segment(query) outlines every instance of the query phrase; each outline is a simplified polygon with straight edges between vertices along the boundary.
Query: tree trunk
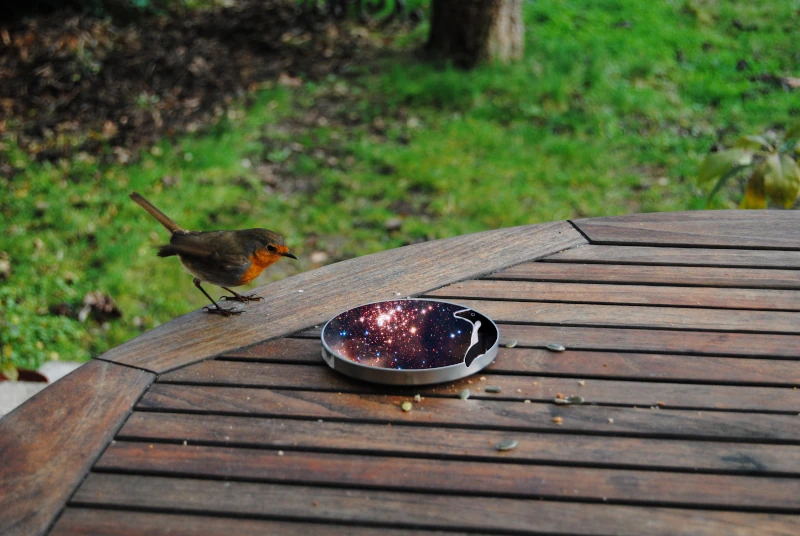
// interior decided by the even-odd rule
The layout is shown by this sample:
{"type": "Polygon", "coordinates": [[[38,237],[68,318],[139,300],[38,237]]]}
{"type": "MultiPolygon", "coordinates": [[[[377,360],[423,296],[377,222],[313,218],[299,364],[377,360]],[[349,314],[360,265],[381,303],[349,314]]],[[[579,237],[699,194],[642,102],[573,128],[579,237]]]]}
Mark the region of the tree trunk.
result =
{"type": "Polygon", "coordinates": [[[524,31],[521,15],[522,0],[433,0],[430,32],[426,50],[433,58],[449,60],[460,66],[472,67],[481,62],[501,61],[505,62],[522,56],[524,31]]]}

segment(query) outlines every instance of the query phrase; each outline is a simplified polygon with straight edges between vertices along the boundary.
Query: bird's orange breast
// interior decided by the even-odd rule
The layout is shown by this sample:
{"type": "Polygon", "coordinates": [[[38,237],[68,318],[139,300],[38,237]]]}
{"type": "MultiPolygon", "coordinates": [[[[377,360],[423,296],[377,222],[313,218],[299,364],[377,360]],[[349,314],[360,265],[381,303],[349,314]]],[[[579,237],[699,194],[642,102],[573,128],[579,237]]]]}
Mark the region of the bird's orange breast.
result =
{"type": "Polygon", "coordinates": [[[251,265],[242,275],[239,282],[240,285],[248,283],[260,275],[263,270],[281,258],[281,255],[272,253],[265,248],[257,250],[249,256],[251,265]]]}

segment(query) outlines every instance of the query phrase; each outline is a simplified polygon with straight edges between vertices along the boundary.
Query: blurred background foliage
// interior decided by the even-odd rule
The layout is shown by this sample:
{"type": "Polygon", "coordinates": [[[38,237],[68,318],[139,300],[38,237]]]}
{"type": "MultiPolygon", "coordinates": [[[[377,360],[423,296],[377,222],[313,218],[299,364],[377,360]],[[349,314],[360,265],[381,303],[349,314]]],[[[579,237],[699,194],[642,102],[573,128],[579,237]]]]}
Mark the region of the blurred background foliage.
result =
{"type": "MultiPolygon", "coordinates": [[[[781,134],[800,112],[798,26],[799,0],[661,0],[540,0],[524,3],[525,57],[519,62],[465,71],[424,61],[416,52],[426,40],[427,24],[404,20],[382,25],[306,16],[292,3],[286,18],[253,15],[287,2],[100,0],[77,1],[82,12],[63,12],[63,2],[38,1],[33,12],[0,28],[0,57],[16,58],[0,64],[37,82],[52,76],[35,102],[5,93],[0,100],[0,199],[4,232],[0,238],[0,334],[3,358],[31,368],[48,359],[87,359],[206,302],[176,260],[155,257],[155,246],[169,240],[162,228],[126,197],[136,189],[187,229],[266,227],[281,232],[301,260],[279,262],[257,284],[348,258],[408,244],[499,227],[579,217],[706,208],[706,191],[700,191],[694,178],[708,151],[732,146],[744,134],[771,130],[781,134]],[[125,75],[124,61],[139,62],[129,85],[110,85],[125,75]],[[93,87],[108,87],[105,94],[72,108],[93,87]],[[140,14],[132,20],[114,18],[119,4],[140,14]],[[38,54],[33,36],[50,47],[38,54]]],[[[744,177],[724,182],[710,208],[735,208],[742,196],[744,177]]],[[[428,9],[420,0],[409,9],[428,9]]]]}

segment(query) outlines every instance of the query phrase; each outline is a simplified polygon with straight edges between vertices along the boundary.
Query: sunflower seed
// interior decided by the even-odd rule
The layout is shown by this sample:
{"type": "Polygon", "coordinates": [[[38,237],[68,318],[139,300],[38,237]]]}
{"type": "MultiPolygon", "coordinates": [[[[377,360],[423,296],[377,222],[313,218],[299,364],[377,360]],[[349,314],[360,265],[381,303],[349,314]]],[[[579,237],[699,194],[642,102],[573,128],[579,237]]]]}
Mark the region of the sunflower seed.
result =
{"type": "Polygon", "coordinates": [[[461,400],[466,400],[470,397],[470,393],[471,394],[469,389],[463,389],[458,395],[461,400]]]}
{"type": "Polygon", "coordinates": [[[574,395],[575,396],[570,396],[568,399],[569,403],[573,405],[579,405],[583,404],[585,400],[582,396],[574,395]]]}
{"type": "Polygon", "coordinates": [[[410,412],[412,409],[412,403],[408,401],[406,401],[402,403],[401,408],[404,412],[410,412]]]}
{"type": "Polygon", "coordinates": [[[546,345],[547,349],[554,352],[563,352],[567,349],[562,345],[554,343],[550,343],[546,345]]]}
{"type": "Polygon", "coordinates": [[[507,439],[500,442],[495,446],[498,451],[505,451],[512,450],[517,447],[518,443],[517,440],[507,439]]]}

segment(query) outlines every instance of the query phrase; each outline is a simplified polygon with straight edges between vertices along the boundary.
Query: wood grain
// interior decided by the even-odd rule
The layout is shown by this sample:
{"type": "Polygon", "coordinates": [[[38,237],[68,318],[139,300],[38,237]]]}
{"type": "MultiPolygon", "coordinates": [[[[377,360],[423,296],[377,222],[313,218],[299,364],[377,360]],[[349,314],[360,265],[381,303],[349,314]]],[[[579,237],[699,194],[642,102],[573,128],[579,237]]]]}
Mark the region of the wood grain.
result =
{"type": "MultiPolygon", "coordinates": [[[[518,347],[511,349],[500,347],[495,361],[487,368],[485,372],[520,374],[518,373],[556,375],[580,379],[591,378],[640,379],[683,382],[748,384],[753,385],[800,386],[800,360],[781,360],[737,358],[720,358],[692,355],[656,354],[578,350],[571,348],[568,352],[557,354],[544,349],[518,347]]],[[[233,359],[296,364],[322,365],[320,339],[291,339],[285,338],[253,346],[245,352],[235,353],[233,359]]]]}
{"type": "Polygon", "coordinates": [[[582,326],[598,326],[703,331],[721,331],[800,334],[800,312],[789,312],[750,310],[727,310],[671,307],[549,303],[459,299],[458,303],[487,315],[496,322],[509,323],[551,324],[582,326]]]}
{"type": "Polygon", "coordinates": [[[281,391],[265,389],[154,384],[142,398],[136,409],[176,412],[185,412],[366,422],[371,423],[397,423],[433,426],[456,426],[502,430],[574,432],[645,437],[737,440],[755,443],[800,443],[800,429],[796,415],[757,414],[692,410],[646,409],[586,405],[566,407],[549,403],[530,403],[480,399],[460,400],[455,393],[452,398],[428,397],[413,406],[413,412],[403,412],[399,405],[411,397],[304,391],[281,391]],[[560,416],[564,423],[558,424],[552,420],[560,416]]]}
{"type": "Polygon", "coordinates": [[[113,442],[94,466],[96,470],[169,476],[183,476],[326,486],[332,485],[359,488],[375,488],[396,491],[418,491],[459,494],[465,491],[478,495],[552,499],[601,500],[630,503],[756,509],[775,512],[800,513],[800,480],[759,476],[717,475],[614,469],[579,468],[447,460],[412,459],[408,458],[256,449],[129,442],[113,442]]]}
{"type": "Polygon", "coordinates": [[[531,527],[543,533],[560,533],[588,535],[689,535],[751,535],[756,527],[760,535],[794,536],[799,518],[793,515],[703,511],[547,501],[439,495],[237,482],[210,481],[174,478],[92,474],[74,497],[74,503],[109,506],[126,505],[147,509],[169,509],[204,514],[222,512],[232,515],[253,516],[323,522],[341,522],[421,529],[458,529],[465,527],[494,534],[503,531],[530,533],[531,527]]]}
{"type": "Polygon", "coordinates": [[[456,301],[463,299],[509,300],[524,301],[626,305],[624,304],[677,306],[707,308],[800,311],[800,292],[781,290],[702,287],[654,286],[634,284],[608,284],[541,282],[494,280],[467,280],[425,293],[426,297],[441,298],[456,301]]]}
{"type": "Polygon", "coordinates": [[[662,353],[725,356],[770,357],[797,360],[800,346],[800,337],[795,335],[783,335],[748,333],[698,332],[671,330],[654,330],[611,328],[509,325],[501,325],[500,329],[502,340],[517,340],[520,345],[543,348],[550,343],[560,343],[569,349],[584,350],[606,350],[620,352],[657,352],[662,353]]]}
{"type": "Polygon", "coordinates": [[[268,359],[273,361],[302,362],[316,363],[321,362],[321,345],[318,340],[315,344],[309,345],[308,339],[288,338],[282,338],[254,344],[243,348],[224,352],[223,356],[249,359],[268,359]]]}
{"type": "Polygon", "coordinates": [[[549,262],[567,262],[613,264],[692,266],[741,267],[784,269],[800,269],[800,252],[794,251],[694,248],[662,247],[585,245],[551,255],[542,261],[549,262]]]}
{"type": "Polygon", "coordinates": [[[800,211],[759,210],[697,211],[630,215],[615,217],[580,219],[573,222],[594,244],[655,245],[684,247],[689,246],[702,246],[735,248],[800,250],[800,211]]]}
{"type": "Polygon", "coordinates": [[[800,446],[610,437],[584,435],[465,429],[461,428],[435,428],[424,426],[397,426],[352,422],[337,422],[171,413],[134,412],[118,435],[118,440],[167,441],[178,443],[252,447],[278,449],[394,455],[437,459],[442,458],[583,466],[650,469],[656,468],[683,471],[792,475],[800,477],[800,446]],[[498,452],[494,446],[511,436],[519,445],[511,451],[498,452]]]}
{"type": "Polygon", "coordinates": [[[72,507],[66,509],[50,533],[50,536],[139,536],[143,534],[150,536],[198,536],[207,535],[246,536],[261,535],[306,536],[310,534],[322,534],[326,536],[373,536],[378,532],[383,536],[424,536],[430,535],[455,536],[463,535],[467,533],[404,529],[379,528],[350,525],[337,525],[330,522],[320,523],[311,523],[209,516],[144,512],[130,512],[122,510],[104,510],[72,507]]]}
{"type": "Polygon", "coordinates": [[[0,534],[15,535],[43,534],[56,517],[98,456],[108,444],[138,398],[155,377],[150,373],[99,361],[91,361],[45,389],[0,420],[0,495],[3,499],[0,511],[0,534]]]}
{"type": "Polygon", "coordinates": [[[127,364],[160,373],[258,342],[286,335],[311,325],[322,323],[341,311],[363,303],[396,297],[396,292],[406,296],[425,292],[457,280],[472,278],[527,260],[533,260],[585,242],[582,236],[568,223],[560,222],[491,231],[408,246],[334,264],[260,287],[253,293],[264,298],[261,302],[248,304],[244,315],[225,317],[196,311],[167,323],[105,353],[99,359],[127,364]]]}
{"type": "Polygon", "coordinates": [[[753,288],[788,290],[800,290],[800,271],[764,269],[700,267],[660,266],[561,263],[547,263],[537,262],[520,264],[486,277],[492,279],[575,282],[588,283],[623,283],[653,285],[753,288]]]}
{"type": "Polygon", "coordinates": [[[800,412],[800,390],[789,387],[783,388],[696,385],[690,384],[600,380],[585,381],[582,386],[574,379],[482,373],[479,380],[476,376],[437,386],[419,386],[411,388],[395,388],[371,384],[351,379],[324,366],[232,362],[211,360],[183,368],[161,376],[158,382],[167,383],[259,387],[397,395],[454,396],[465,388],[471,389],[472,397],[478,398],[515,400],[552,401],[558,393],[581,395],[588,403],[606,405],[649,406],[659,405],[664,407],[675,408],[744,410],[754,412],[785,412],[795,414],[800,412]],[[486,393],[482,390],[487,386],[500,388],[501,393],[486,393]]]}

